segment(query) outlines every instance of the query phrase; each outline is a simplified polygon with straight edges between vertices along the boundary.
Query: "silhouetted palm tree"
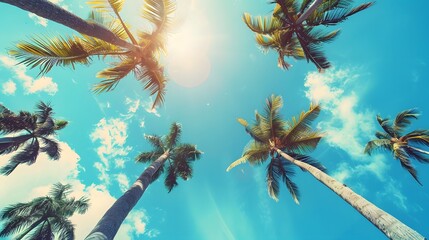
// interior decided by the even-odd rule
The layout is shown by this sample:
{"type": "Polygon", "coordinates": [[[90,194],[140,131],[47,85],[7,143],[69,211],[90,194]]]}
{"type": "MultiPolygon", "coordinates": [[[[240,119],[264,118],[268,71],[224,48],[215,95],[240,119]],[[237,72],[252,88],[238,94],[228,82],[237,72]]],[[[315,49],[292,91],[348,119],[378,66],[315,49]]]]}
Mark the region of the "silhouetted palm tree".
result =
{"type": "Polygon", "coordinates": [[[310,0],[296,1],[298,0],[276,0],[274,9],[272,15],[267,17],[253,17],[247,13],[244,14],[243,19],[246,24],[252,31],[256,33],[256,41],[264,50],[273,49],[279,53],[278,64],[281,68],[287,69],[291,66],[283,59],[286,57],[292,57],[296,59],[300,59],[305,58],[309,61],[313,62],[320,71],[331,66],[321,49],[321,44],[332,41],[338,34],[339,30],[327,32],[318,26],[332,26],[344,21],[350,16],[371,6],[373,3],[365,3],[353,8],[350,7],[352,1],[340,0],[317,0],[313,2],[310,0]]]}
{"type": "Polygon", "coordinates": [[[113,239],[123,221],[139,200],[151,182],[159,178],[164,171],[164,165],[167,164],[167,172],[164,183],[169,192],[178,185],[177,181],[178,177],[187,180],[192,177],[192,162],[200,158],[201,152],[197,149],[195,145],[179,143],[181,132],[181,126],[175,122],[171,127],[169,134],[163,137],[155,135],[145,135],[146,138],[154,148],[152,151],[139,154],[136,159],[137,162],[148,163],[152,163],[144,171],[135,182],[108,210],[86,238],[87,239],[102,239],[109,240],[113,239]]]}
{"type": "Polygon", "coordinates": [[[83,215],[87,210],[89,206],[87,199],[83,197],[78,200],[67,197],[71,191],[71,185],[65,185],[58,183],[54,184],[48,196],[36,198],[27,203],[20,203],[9,206],[2,210],[0,214],[0,218],[4,223],[0,233],[0,237],[5,237],[10,235],[17,234],[14,239],[18,240],[24,238],[38,240],[49,240],[53,239],[70,240],[74,240],[74,227],[69,218],[76,212],[83,215]]]}
{"type": "Polygon", "coordinates": [[[420,148],[420,146],[429,146],[429,130],[421,130],[421,129],[412,131],[406,134],[404,132],[406,127],[410,124],[412,119],[417,119],[419,115],[416,109],[409,109],[398,114],[392,124],[387,118],[384,119],[377,115],[377,120],[381,127],[383,128],[384,132],[379,132],[377,131],[375,135],[377,139],[369,141],[366,146],[364,152],[370,155],[376,150],[386,150],[392,153],[394,157],[400,161],[401,166],[407,170],[420,185],[422,185],[417,176],[417,172],[411,164],[410,159],[414,159],[422,163],[429,163],[429,152],[420,148]]]}
{"type": "Polygon", "coordinates": [[[93,90],[98,93],[113,90],[122,79],[130,73],[134,73],[136,79],[142,82],[145,89],[155,96],[153,107],[162,104],[164,99],[166,80],[163,67],[159,61],[160,54],[165,51],[165,44],[167,29],[171,22],[171,16],[176,8],[172,0],[145,0],[141,16],[153,27],[150,31],[139,31],[138,34],[133,35],[130,28],[123,20],[119,14],[123,7],[124,0],[95,0],[87,2],[94,8],[87,21],[80,19],[67,11],[44,0],[37,0],[28,4],[36,6],[26,7],[27,1],[5,1],[10,4],[17,5],[32,12],[39,11],[46,12],[42,8],[46,5],[51,11],[46,14],[52,17],[56,21],[66,25],[82,33],[83,37],[73,36],[45,37],[34,37],[29,40],[18,43],[15,49],[11,50],[10,54],[20,60],[20,62],[32,68],[40,67],[40,74],[46,74],[55,66],[70,66],[74,68],[75,64],[89,65],[93,57],[104,57],[109,56],[119,60],[111,63],[111,67],[105,69],[98,73],[97,77],[105,79],[95,85],[93,90]],[[100,29],[100,34],[89,34],[88,31],[98,32],[100,29]],[[72,18],[70,25],[68,19],[72,18]],[[67,21],[61,20],[61,18],[65,18],[67,21]]]}
{"type": "Polygon", "coordinates": [[[52,118],[53,110],[50,105],[43,102],[36,105],[37,111],[34,113],[24,111],[20,111],[18,114],[14,113],[2,105],[0,103],[0,134],[6,134],[8,135],[0,138],[0,154],[9,154],[20,149],[22,150],[11,157],[8,164],[0,169],[0,174],[8,175],[13,172],[18,165],[26,163],[27,164],[33,164],[36,160],[40,152],[46,153],[49,158],[53,160],[58,160],[60,157],[60,149],[56,140],[52,137],[56,135],[57,131],[62,129],[69,123],[64,120],[55,120],[52,118]]]}
{"type": "Polygon", "coordinates": [[[279,188],[279,180],[283,181],[291,193],[295,201],[298,202],[299,195],[297,186],[292,182],[290,178],[294,173],[291,167],[294,165],[308,172],[342,198],[378,228],[390,239],[424,239],[424,237],[395,218],[354,192],[345,185],[326,174],[322,165],[304,154],[316,148],[322,136],[319,132],[311,128],[311,124],[318,115],[321,107],[312,105],[307,112],[302,112],[298,118],[293,117],[291,121],[284,121],[279,112],[283,104],[282,97],[273,95],[269,98],[263,114],[255,113],[256,122],[251,126],[243,119],[238,120],[253,139],[245,149],[241,158],[234,162],[228,167],[227,171],[241,163],[249,162],[252,165],[264,163],[267,159],[271,159],[267,167],[267,178],[268,193],[272,198],[277,199],[279,188]]]}

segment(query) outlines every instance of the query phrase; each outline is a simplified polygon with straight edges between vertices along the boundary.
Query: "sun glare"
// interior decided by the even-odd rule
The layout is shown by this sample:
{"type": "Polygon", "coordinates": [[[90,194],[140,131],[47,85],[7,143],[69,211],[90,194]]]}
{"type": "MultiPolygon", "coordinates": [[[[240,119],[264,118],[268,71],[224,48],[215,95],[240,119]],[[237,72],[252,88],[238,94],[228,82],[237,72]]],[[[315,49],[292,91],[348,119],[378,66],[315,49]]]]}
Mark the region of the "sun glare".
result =
{"type": "Polygon", "coordinates": [[[178,11],[176,18],[179,25],[174,27],[173,32],[169,37],[168,41],[166,61],[167,69],[167,73],[170,80],[174,81],[180,85],[186,87],[195,87],[201,84],[208,79],[211,69],[211,65],[208,53],[210,46],[210,36],[208,30],[208,22],[204,15],[199,11],[195,1],[188,0],[181,2],[177,9],[178,11]]]}

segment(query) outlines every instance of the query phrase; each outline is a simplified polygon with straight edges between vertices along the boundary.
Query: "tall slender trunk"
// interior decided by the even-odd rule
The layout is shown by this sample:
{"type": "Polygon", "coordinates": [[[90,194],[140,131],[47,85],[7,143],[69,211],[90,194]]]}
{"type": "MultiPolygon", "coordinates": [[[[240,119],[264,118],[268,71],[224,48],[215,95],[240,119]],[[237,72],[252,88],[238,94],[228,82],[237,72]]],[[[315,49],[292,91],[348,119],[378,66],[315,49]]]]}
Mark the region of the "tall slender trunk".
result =
{"type": "Polygon", "coordinates": [[[100,25],[88,22],[75,15],[56,5],[52,3],[47,0],[0,0],[0,2],[3,2],[33,13],[39,16],[56,22],[66,26],[80,33],[97,38],[115,45],[137,52],[139,51],[139,47],[132,44],[118,37],[113,33],[111,31],[100,25]]]}
{"type": "Polygon", "coordinates": [[[152,177],[155,172],[164,164],[169,155],[169,151],[167,151],[156,160],[147,168],[144,171],[130,188],[111,206],[100,220],[95,227],[85,239],[90,240],[112,240],[115,236],[120,226],[126,217],[136,204],[141,197],[148,186],[151,182],[152,177]]]}
{"type": "Polygon", "coordinates": [[[300,16],[296,22],[296,25],[298,25],[300,24],[307,19],[310,14],[312,14],[323,1],[324,0],[314,0],[314,1],[306,11],[300,16]]]}
{"type": "Polygon", "coordinates": [[[325,173],[311,165],[295,159],[282,151],[274,147],[275,150],[284,158],[294,164],[304,169],[342,198],[372,223],[390,239],[395,240],[423,240],[427,239],[414,230],[410,228],[397,219],[376,206],[361,196],[357,194],[345,185],[331,177],[325,173]]]}

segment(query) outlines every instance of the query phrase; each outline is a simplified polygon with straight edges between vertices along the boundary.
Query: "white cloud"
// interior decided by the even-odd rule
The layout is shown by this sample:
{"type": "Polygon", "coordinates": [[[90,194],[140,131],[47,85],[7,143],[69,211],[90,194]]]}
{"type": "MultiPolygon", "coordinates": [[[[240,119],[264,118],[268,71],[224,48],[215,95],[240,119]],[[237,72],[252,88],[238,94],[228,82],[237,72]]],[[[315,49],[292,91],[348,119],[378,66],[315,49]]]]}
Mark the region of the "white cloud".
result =
{"type": "Polygon", "coordinates": [[[14,94],[16,90],[16,86],[15,82],[14,82],[11,80],[8,81],[2,84],[2,90],[3,94],[8,95],[14,95],[14,94]]]}
{"type": "Polygon", "coordinates": [[[151,230],[147,231],[146,236],[150,238],[154,238],[159,236],[158,235],[160,234],[160,231],[156,229],[149,229],[151,230]]]}
{"type": "Polygon", "coordinates": [[[153,102],[153,101],[152,97],[148,97],[150,98],[146,101],[144,101],[142,102],[142,106],[146,111],[146,112],[150,113],[158,117],[162,117],[161,116],[157,110],[156,108],[152,108],[153,102]]]}
{"type": "Polygon", "coordinates": [[[401,183],[398,182],[392,179],[390,179],[386,185],[385,183],[385,187],[383,192],[378,192],[377,194],[378,200],[382,202],[383,201],[387,198],[392,200],[393,203],[398,207],[404,210],[408,210],[408,208],[407,197],[400,192],[399,188],[403,187],[402,186],[401,183]]]}
{"type": "MultiPolygon", "coordinates": [[[[88,186],[84,185],[78,178],[80,166],[79,167],[80,156],[67,144],[60,141],[60,146],[62,150],[61,157],[58,161],[49,160],[45,154],[40,154],[36,162],[31,166],[26,165],[18,166],[16,170],[9,176],[0,175],[0,191],[3,195],[0,199],[0,210],[8,205],[20,202],[26,202],[38,197],[46,195],[54,183],[60,182],[64,184],[68,183],[72,185],[73,191],[70,196],[78,198],[85,196],[90,199],[90,206],[87,212],[83,215],[77,214],[73,215],[70,219],[75,226],[75,235],[76,239],[83,239],[92,229],[107,210],[116,200],[109,192],[105,186],[92,184],[88,186]]],[[[146,223],[148,218],[144,211],[140,210],[136,210],[131,212],[120,228],[116,237],[118,239],[132,239],[133,234],[140,234],[146,223]],[[141,217],[139,221],[136,217],[141,217]]],[[[11,155],[0,155],[0,163],[5,163],[10,159],[11,155]]]]}
{"type": "Polygon", "coordinates": [[[139,126],[140,128],[144,128],[145,126],[145,121],[146,120],[142,119],[141,118],[139,126]]]}
{"type": "Polygon", "coordinates": [[[374,119],[375,113],[367,109],[362,110],[359,106],[360,98],[355,89],[359,89],[359,76],[354,69],[341,69],[337,70],[334,68],[322,74],[317,72],[312,72],[307,75],[305,85],[308,89],[305,93],[310,100],[321,104],[324,110],[328,115],[327,120],[321,122],[317,125],[326,133],[325,140],[331,147],[338,148],[346,152],[354,160],[358,162],[353,167],[349,164],[341,164],[337,170],[333,175],[340,180],[345,182],[350,176],[358,175],[370,172],[376,175],[380,180],[384,179],[383,175],[387,167],[385,163],[385,158],[381,155],[365,156],[363,152],[367,140],[370,139],[375,131],[374,119]]]}
{"type": "Polygon", "coordinates": [[[28,15],[36,24],[41,25],[44,27],[47,27],[48,21],[48,20],[33,13],[29,13],[28,15]]]}
{"type": "Polygon", "coordinates": [[[124,192],[128,190],[130,185],[129,182],[129,181],[128,177],[124,174],[120,173],[121,174],[116,174],[115,176],[120,188],[122,192],[124,192]]]}
{"type": "Polygon", "coordinates": [[[97,149],[97,153],[101,160],[101,162],[97,162],[93,165],[100,171],[99,179],[106,184],[110,183],[107,173],[110,169],[110,161],[113,161],[113,158],[119,156],[125,156],[133,149],[129,146],[124,146],[127,138],[127,130],[128,124],[121,119],[117,118],[112,118],[107,120],[104,118],[97,123],[96,127],[90,136],[93,142],[98,141],[100,142],[100,146],[97,149]]]}
{"type": "Polygon", "coordinates": [[[126,114],[121,114],[126,120],[131,119],[136,113],[140,106],[140,100],[138,99],[134,100],[128,97],[127,96],[125,100],[125,104],[128,108],[128,109],[126,114]]]}
{"type": "Polygon", "coordinates": [[[0,55],[0,61],[2,65],[14,72],[16,79],[21,81],[26,94],[31,94],[39,92],[46,92],[47,94],[54,95],[58,91],[58,87],[56,83],[52,81],[52,78],[44,76],[37,79],[35,79],[27,74],[27,68],[22,64],[18,64],[18,62],[13,59],[9,57],[0,55]]]}
{"type": "Polygon", "coordinates": [[[125,160],[121,158],[117,158],[119,159],[115,159],[115,168],[123,169],[125,166],[125,160]]]}

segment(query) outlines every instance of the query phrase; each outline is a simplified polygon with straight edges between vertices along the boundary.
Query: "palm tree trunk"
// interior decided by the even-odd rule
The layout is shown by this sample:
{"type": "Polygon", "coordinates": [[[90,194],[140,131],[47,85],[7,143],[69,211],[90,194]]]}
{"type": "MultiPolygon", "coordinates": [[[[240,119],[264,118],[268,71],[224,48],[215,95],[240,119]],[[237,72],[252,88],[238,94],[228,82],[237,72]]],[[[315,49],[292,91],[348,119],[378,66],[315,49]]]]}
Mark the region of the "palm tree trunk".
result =
{"type": "Polygon", "coordinates": [[[144,171],[130,188],[111,206],[100,220],[95,227],[85,239],[88,240],[112,240],[115,236],[120,226],[126,217],[136,204],[141,197],[148,186],[151,182],[152,177],[155,172],[164,164],[169,155],[169,151],[167,151],[156,160],[147,168],[144,171]]]}
{"type": "Polygon", "coordinates": [[[296,25],[298,25],[300,24],[307,19],[310,14],[312,14],[323,1],[324,0],[315,0],[305,12],[300,16],[296,22],[296,25]]]}
{"type": "Polygon", "coordinates": [[[320,170],[308,164],[295,159],[275,147],[273,149],[277,151],[282,157],[294,164],[304,169],[342,198],[372,223],[390,239],[395,240],[424,240],[427,239],[394,217],[384,211],[354,192],[349,188],[347,186],[336,180],[320,170]]]}
{"type": "Polygon", "coordinates": [[[139,51],[139,47],[132,44],[118,37],[113,33],[111,31],[100,25],[88,22],[58,6],[52,3],[47,0],[0,0],[0,2],[3,2],[33,13],[39,16],[56,22],[66,26],[82,34],[94,37],[118,46],[137,52],[139,51]]]}

